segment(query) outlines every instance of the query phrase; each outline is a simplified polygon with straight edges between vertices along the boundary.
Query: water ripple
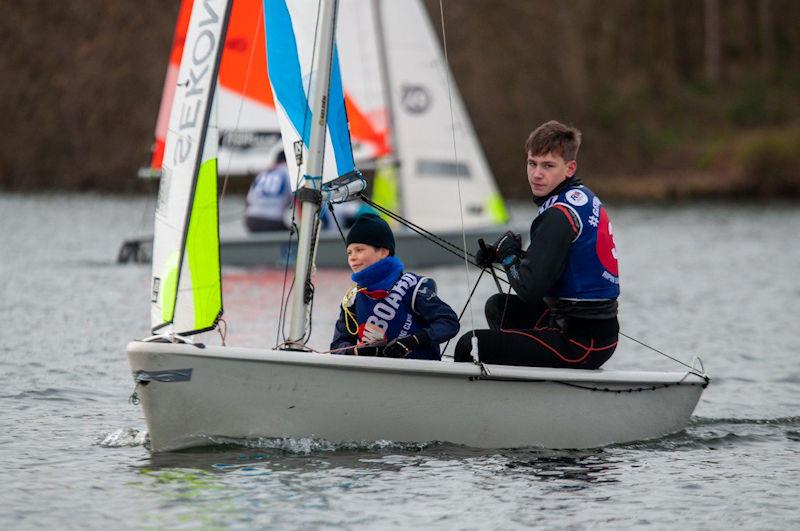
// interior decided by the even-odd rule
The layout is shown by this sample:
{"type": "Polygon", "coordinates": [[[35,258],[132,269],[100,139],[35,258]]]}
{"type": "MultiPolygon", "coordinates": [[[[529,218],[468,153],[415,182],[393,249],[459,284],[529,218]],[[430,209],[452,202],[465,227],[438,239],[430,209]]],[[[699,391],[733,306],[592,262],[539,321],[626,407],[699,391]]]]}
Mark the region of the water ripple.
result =
{"type": "Polygon", "coordinates": [[[690,426],[705,426],[724,425],[728,424],[735,425],[763,425],[786,426],[800,426],[800,416],[758,419],[748,418],[718,418],[692,417],[690,421],[690,426]]]}

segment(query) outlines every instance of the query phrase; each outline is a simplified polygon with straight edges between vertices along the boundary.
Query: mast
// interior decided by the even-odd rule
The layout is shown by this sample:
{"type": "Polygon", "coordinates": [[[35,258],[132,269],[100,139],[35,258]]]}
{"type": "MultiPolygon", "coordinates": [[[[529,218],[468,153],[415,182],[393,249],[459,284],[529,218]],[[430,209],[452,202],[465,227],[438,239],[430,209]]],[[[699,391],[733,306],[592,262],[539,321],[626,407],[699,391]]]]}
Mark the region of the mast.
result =
{"type": "Polygon", "coordinates": [[[387,64],[388,58],[383,24],[382,5],[381,0],[372,0],[373,8],[373,20],[375,28],[378,57],[379,69],[382,87],[382,96],[386,105],[386,126],[389,133],[388,143],[391,155],[387,158],[395,163],[399,158],[397,155],[397,146],[395,141],[394,126],[394,110],[392,102],[392,95],[389,72],[387,64]]]}
{"type": "MultiPolygon", "coordinates": [[[[391,80],[388,65],[388,57],[383,20],[382,0],[372,0],[373,23],[375,28],[382,96],[386,107],[386,117],[387,143],[389,150],[389,155],[381,158],[376,162],[375,187],[382,184],[395,191],[393,200],[396,204],[385,204],[382,206],[396,211],[401,215],[405,215],[403,204],[403,195],[397,184],[399,167],[400,155],[396,138],[393,96],[391,88],[391,80]],[[381,179],[389,181],[384,183],[379,183],[381,179]]],[[[390,223],[394,223],[394,220],[386,219],[390,223]]],[[[384,200],[390,200],[387,196],[384,200]]]]}
{"type": "Polygon", "coordinates": [[[319,214],[325,148],[326,128],[329,103],[328,99],[334,46],[336,15],[338,7],[338,0],[321,0],[316,33],[317,37],[314,49],[314,57],[317,62],[317,68],[313,74],[310,98],[311,112],[313,119],[309,140],[307,170],[302,187],[298,188],[297,195],[301,200],[301,219],[295,273],[294,288],[291,295],[290,330],[287,340],[290,346],[301,347],[304,343],[307,320],[313,295],[310,288],[310,278],[316,251],[315,244],[319,227],[319,214]]]}

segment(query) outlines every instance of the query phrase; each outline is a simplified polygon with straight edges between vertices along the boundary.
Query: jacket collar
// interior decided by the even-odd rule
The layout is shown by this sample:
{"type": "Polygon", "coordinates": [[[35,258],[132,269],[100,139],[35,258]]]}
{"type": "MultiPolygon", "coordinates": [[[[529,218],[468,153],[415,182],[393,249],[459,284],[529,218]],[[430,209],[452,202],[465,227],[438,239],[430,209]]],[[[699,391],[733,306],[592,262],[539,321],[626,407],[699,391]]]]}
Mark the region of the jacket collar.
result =
{"type": "Polygon", "coordinates": [[[577,176],[573,176],[566,179],[562,182],[555,188],[546,196],[540,197],[533,197],[534,203],[538,206],[540,206],[546,202],[550,198],[559,194],[564,191],[564,190],[582,185],[582,181],[577,176]]]}

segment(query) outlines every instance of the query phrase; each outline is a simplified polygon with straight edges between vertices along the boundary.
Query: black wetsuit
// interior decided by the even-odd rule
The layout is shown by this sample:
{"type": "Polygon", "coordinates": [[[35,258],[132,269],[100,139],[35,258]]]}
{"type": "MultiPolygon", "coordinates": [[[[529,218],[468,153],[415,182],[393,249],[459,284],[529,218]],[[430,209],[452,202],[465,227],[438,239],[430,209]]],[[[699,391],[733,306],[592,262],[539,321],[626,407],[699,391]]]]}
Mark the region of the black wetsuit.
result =
{"type": "MultiPolygon", "coordinates": [[[[572,189],[582,190],[573,204],[587,209],[587,199],[596,197],[575,178],[569,178],[545,197],[533,199],[543,211],[532,221],[530,232],[531,244],[517,262],[505,267],[511,285],[517,294],[496,294],[488,299],[485,309],[490,330],[477,330],[480,361],[495,364],[593,369],[601,366],[614,352],[618,339],[617,303],[618,279],[605,271],[602,276],[609,278],[608,288],[602,288],[602,280],[595,280],[595,285],[600,285],[599,296],[588,295],[563,298],[557,295],[565,293],[565,276],[582,276],[585,269],[597,268],[599,262],[575,263],[576,253],[571,248],[583,231],[593,231],[596,241],[600,217],[609,225],[606,214],[581,218],[581,208],[554,202],[572,189]]],[[[471,331],[460,338],[455,350],[455,361],[471,361],[470,348],[471,331]]],[[[602,204],[596,199],[595,212],[602,210],[602,204]]],[[[602,236],[613,246],[613,238],[607,234],[602,236]]],[[[616,269],[616,250],[611,250],[614,256],[612,269],[616,269]]]]}

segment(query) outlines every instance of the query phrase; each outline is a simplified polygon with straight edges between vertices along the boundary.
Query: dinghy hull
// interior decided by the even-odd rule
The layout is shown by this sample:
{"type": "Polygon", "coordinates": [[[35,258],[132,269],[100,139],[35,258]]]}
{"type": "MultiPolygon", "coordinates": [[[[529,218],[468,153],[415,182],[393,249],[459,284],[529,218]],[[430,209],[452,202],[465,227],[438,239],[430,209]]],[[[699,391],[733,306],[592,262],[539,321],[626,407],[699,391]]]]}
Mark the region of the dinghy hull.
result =
{"type": "Polygon", "coordinates": [[[128,344],[128,355],[149,429],[151,450],[158,452],[212,444],[221,440],[281,437],[313,437],[335,442],[388,440],[398,442],[443,441],[481,448],[542,447],[551,448],[587,448],[658,437],[684,428],[707,382],[695,374],[597,371],[490,366],[489,377],[472,364],[339,356],[270,350],[135,342],[128,344]]]}

